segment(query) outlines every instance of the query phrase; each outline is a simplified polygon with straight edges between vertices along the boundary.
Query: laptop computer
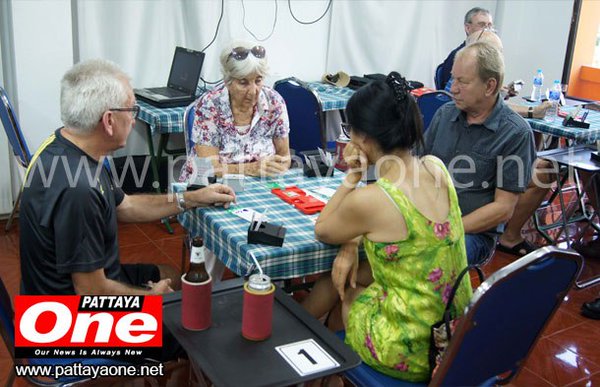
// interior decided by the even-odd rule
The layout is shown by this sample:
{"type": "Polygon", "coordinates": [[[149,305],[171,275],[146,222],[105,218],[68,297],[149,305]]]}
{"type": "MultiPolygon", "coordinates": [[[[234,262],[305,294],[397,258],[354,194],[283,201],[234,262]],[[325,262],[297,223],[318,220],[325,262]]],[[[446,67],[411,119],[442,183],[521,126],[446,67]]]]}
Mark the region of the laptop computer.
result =
{"type": "Polygon", "coordinates": [[[168,107],[186,106],[195,100],[197,87],[205,54],[201,52],[181,47],[176,47],[170,72],[167,85],[166,87],[135,89],[134,92],[138,99],[144,101],[161,108],[168,107]]]}

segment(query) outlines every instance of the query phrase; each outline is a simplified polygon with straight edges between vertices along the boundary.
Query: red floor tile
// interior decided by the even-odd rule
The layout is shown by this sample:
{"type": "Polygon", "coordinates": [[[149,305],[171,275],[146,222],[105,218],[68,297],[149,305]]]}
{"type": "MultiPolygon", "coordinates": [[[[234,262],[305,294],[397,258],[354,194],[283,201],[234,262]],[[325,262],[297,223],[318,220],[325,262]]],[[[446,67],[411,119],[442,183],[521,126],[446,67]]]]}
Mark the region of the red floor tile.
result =
{"type": "Polygon", "coordinates": [[[127,246],[120,248],[121,258],[121,263],[142,263],[165,264],[176,266],[174,262],[165,254],[152,242],[147,242],[142,244],[127,246]]]}
{"type": "Polygon", "coordinates": [[[600,384],[600,373],[596,373],[590,377],[585,378],[581,380],[575,382],[566,386],[570,387],[582,387],[599,386],[600,384]]]}
{"type": "Polygon", "coordinates": [[[553,385],[531,371],[524,367],[516,378],[509,384],[506,386],[515,387],[550,387],[553,385]]]}
{"type": "Polygon", "coordinates": [[[120,223],[118,226],[118,232],[119,246],[122,247],[141,244],[145,243],[150,241],[150,240],[143,231],[139,228],[137,224],[120,223]]]}
{"type": "MultiPolygon", "coordinates": [[[[164,254],[168,256],[175,265],[178,271],[182,270],[181,269],[182,245],[182,240],[183,236],[177,236],[166,239],[160,239],[153,242],[164,254]]],[[[186,256],[186,262],[190,259],[186,256]]]]}
{"type": "Polygon", "coordinates": [[[600,365],[600,351],[598,347],[598,339],[600,336],[600,321],[587,320],[589,321],[574,327],[547,338],[549,340],[587,360],[600,365]]]}
{"type": "Polygon", "coordinates": [[[543,337],[550,337],[553,335],[565,330],[584,323],[585,322],[581,316],[581,318],[570,313],[559,309],[552,319],[549,324],[546,328],[543,333],[543,337]]]}
{"type": "Polygon", "coordinates": [[[174,234],[170,234],[167,230],[166,226],[160,222],[151,222],[149,223],[141,223],[137,224],[138,227],[150,240],[155,241],[172,238],[176,236],[183,236],[185,232],[182,226],[177,222],[170,222],[174,234]]]}
{"type": "Polygon", "coordinates": [[[600,371],[600,366],[579,356],[575,353],[555,343],[549,339],[541,339],[538,342],[531,355],[526,362],[526,367],[535,374],[554,385],[562,386],[590,376],[595,373],[600,371]]]}

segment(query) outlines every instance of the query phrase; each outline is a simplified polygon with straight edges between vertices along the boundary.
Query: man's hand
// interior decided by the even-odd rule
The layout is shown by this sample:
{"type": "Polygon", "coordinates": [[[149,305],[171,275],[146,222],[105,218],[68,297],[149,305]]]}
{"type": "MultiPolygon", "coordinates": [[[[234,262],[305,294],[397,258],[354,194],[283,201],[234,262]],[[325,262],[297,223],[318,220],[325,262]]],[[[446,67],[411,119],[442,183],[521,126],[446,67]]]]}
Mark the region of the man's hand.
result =
{"type": "Polygon", "coordinates": [[[540,119],[545,117],[546,111],[552,107],[552,103],[548,101],[545,101],[540,104],[534,107],[533,110],[532,114],[534,118],[540,118],[540,119]]]}
{"type": "Polygon", "coordinates": [[[152,282],[153,281],[148,281],[147,285],[150,289],[150,293],[154,295],[160,295],[173,292],[173,290],[170,286],[171,282],[171,279],[163,279],[156,283],[152,282]]]}
{"type": "Polygon", "coordinates": [[[333,285],[337,290],[343,302],[344,298],[346,285],[347,281],[352,288],[356,288],[357,271],[359,263],[358,256],[358,243],[348,243],[341,246],[333,264],[331,274],[333,285]]]}
{"type": "Polygon", "coordinates": [[[228,186],[220,184],[213,184],[195,191],[187,192],[185,196],[186,206],[191,207],[217,205],[221,205],[228,209],[230,203],[236,201],[235,192],[228,186]]]}

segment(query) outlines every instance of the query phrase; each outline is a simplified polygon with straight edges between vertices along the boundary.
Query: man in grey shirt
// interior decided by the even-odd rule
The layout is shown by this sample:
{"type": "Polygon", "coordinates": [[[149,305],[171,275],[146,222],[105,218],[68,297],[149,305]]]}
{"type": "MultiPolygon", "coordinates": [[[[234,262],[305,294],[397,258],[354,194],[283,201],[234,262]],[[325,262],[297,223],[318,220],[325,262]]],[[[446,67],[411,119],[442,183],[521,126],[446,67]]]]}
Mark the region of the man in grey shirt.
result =
{"type": "MultiPolygon", "coordinates": [[[[464,223],[468,261],[475,264],[489,255],[496,242],[496,236],[503,231],[503,225],[511,219],[522,193],[526,191],[532,176],[532,166],[536,156],[532,130],[523,118],[506,106],[498,94],[503,83],[504,69],[502,54],[493,47],[484,43],[475,43],[463,49],[457,53],[452,70],[454,81],[451,91],[455,99],[438,110],[425,134],[425,153],[437,156],[447,165],[456,186],[464,223]]],[[[528,216],[519,216],[526,219],[519,225],[510,225],[519,230],[528,216]]]]}

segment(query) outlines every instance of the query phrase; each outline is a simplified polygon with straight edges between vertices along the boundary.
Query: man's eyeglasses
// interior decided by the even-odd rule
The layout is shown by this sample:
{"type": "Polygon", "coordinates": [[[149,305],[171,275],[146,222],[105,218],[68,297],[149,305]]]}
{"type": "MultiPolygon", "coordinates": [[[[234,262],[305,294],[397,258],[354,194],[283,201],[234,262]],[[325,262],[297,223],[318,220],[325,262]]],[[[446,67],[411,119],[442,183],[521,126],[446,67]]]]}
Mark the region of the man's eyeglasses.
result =
{"type": "Polygon", "coordinates": [[[265,47],[257,45],[249,49],[242,47],[237,47],[232,49],[230,56],[237,60],[243,60],[247,58],[250,52],[255,57],[259,59],[265,58],[266,52],[265,47]]]}
{"type": "Polygon", "coordinates": [[[138,105],[134,105],[133,107],[127,108],[112,108],[108,110],[111,111],[116,111],[131,112],[134,119],[136,119],[140,111],[140,106],[138,105]]]}

